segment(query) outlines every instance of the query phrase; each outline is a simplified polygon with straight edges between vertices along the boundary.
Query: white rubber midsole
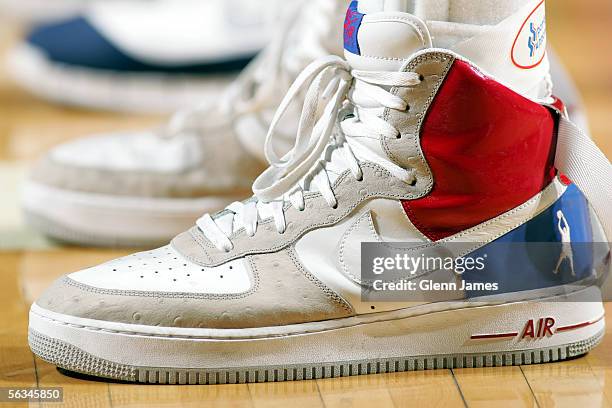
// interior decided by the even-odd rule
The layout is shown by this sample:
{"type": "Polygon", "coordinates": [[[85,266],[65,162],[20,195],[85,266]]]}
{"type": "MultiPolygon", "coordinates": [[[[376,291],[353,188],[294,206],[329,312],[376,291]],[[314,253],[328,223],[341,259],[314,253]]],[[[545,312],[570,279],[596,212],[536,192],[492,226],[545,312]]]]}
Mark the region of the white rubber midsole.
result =
{"type": "Polygon", "coordinates": [[[50,61],[37,50],[26,44],[22,44],[10,52],[7,58],[8,64],[7,68],[14,80],[26,89],[36,95],[65,104],[101,109],[145,113],[170,113],[202,104],[215,103],[226,88],[235,78],[236,74],[220,74],[204,76],[126,73],[89,69],[54,63],[50,61]]]}
{"type": "Polygon", "coordinates": [[[164,242],[191,227],[199,217],[208,212],[213,212],[240,198],[239,196],[209,197],[193,199],[149,198],[139,197],[114,196],[63,190],[28,181],[22,189],[22,205],[25,211],[33,215],[41,217],[57,226],[78,233],[103,239],[151,242],[155,241],[164,242]]]}
{"type": "Polygon", "coordinates": [[[85,0],[55,0],[51,1],[47,0],[0,0],[0,12],[11,17],[28,22],[41,22],[52,21],[56,19],[62,19],[78,13],[82,9],[86,8],[89,1],[85,0]]]}
{"type": "Polygon", "coordinates": [[[588,339],[600,333],[605,327],[602,302],[575,302],[586,297],[584,293],[556,297],[555,301],[518,303],[464,308],[400,318],[388,319],[396,312],[380,313],[377,321],[360,321],[359,317],[319,322],[319,331],[310,331],[312,324],[285,326],[267,329],[275,335],[248,339],[248,332],[262,329],[242,329],[240,338],[236,337],[239,331],[203,329],[207,337],[184,337],[179,334],[186,329],[164,328],[165,333],[145,334],[138,325],[139,334],[127,332],[125,326],[111,324],[59,315],[33,305],[30,314],[30,329],[46,336],[74,346],[94,356],[112,362],[140,367],[156,367],[220,369],[302,364],[311,364],[401,357],[511,352],[561,346],[588,339]],[[547,319],[555,319],[548,333],[537,326],[547,319]],[[530,321],[534,326],[533,335],[527,334],[525,330],[530,321]],[[299,325],[305,328],[301,334],[295,330],[299,325]],[[283,328],[292,334],[281,334],[283,328]]]}

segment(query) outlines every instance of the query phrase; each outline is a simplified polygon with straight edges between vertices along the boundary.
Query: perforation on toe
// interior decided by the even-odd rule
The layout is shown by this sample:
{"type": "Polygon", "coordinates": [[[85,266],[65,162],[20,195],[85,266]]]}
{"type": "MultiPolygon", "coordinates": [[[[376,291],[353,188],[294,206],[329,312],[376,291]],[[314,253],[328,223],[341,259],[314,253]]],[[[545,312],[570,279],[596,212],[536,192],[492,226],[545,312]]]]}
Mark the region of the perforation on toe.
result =
{"type": "Polygon", "coordinates": [[[137,291],[157,291],[183,293],[223,294],[237,294],[246,292],[251,288],[252,280],[249,265],[244,259],[235,260],[213,268],[206,268],[189,261],[170,246],[166,246],[155,250],[137,253],[68,275],[71,279],[80,283],[98,288],[137,291]]]}

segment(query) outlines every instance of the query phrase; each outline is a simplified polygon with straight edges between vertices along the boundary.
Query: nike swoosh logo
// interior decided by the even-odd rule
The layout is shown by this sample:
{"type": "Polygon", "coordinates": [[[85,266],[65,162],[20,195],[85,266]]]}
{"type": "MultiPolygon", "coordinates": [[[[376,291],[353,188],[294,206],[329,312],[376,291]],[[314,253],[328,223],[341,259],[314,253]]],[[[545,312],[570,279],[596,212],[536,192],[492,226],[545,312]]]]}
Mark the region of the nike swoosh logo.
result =
{"type": "MultiPolygon", "coordinates": [[[[388,258],[394,258],[396,254],[403,252],[410,257],[418,258],[422,256],[434,258],[455,258],[461,256],[455,253],[458,245],[451,246],[453,250],[444,242],[402,243],[404,242],[393,243],[384,241],[377,232],[372,217],[372,212],[368,210],[359,216],[343,235],[339,248],[339,259],[342,271],[350,280],[360,285],[370,286],[374,280],[362,278],[361,269],[361,256],[355,256],[361,254],[361,246],[362,242],[379,243],[377,256],[388,258]]],[[[413,275],[408,275],[396,279],[415,279],[435,271],[435,269],[429,270],[424,269],[413,275]]]]}
{"type": "MultiPolygon", "coordinates": [[[[368,286],[372,284],[373,280],[362,279],[361,266],[361,243],[366,242],[380,243],[379,248],[381,257],[394,257],[398,253],[404,252],[410,257],[436,257],[456,259],[469,254],[506,234],[534,217],[556,202],[566,190],[565,186],[556,179],[547,188],[533,198],[522,205],[482,224],[440,241],[434,242],[407,243],[401,242],[386,242],[377,231],[373,219],[371,210],[367,210],[358,217],[343,234],[339,244],[338,258],[342,273],[353,282],[363,286],[368,286]]],[[[428,274],[436,272],[436,269],[427,270],[422,268],[419,273],[397,278],[406,280],[417,279],[428,274]]]]}

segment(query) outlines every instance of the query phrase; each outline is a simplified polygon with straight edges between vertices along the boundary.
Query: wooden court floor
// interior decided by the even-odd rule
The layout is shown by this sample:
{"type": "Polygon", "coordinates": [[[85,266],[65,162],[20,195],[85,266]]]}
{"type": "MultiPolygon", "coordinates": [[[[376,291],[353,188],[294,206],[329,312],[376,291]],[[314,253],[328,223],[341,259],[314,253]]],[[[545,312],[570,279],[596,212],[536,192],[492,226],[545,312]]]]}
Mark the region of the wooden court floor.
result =
{"type": "MultiPolygon", "coordinates": [[[[600,346],[586,357],[556,364],[519,367],[427,371],[300,382],[236,385],[202,386],[138,386],[79,379],[65,376],[50,365],[33,357],[27,346],[27,311],[30,303],[57,276],[128,253],[119,251],[57,247],[23,226],[17,206],[17,191],[28,163],[54,144],[92,132],[138,128],[155,124],[159,118],[130,116],[68,109],[44,103],[20,91],[0,72],[0,249],[0,285],[0,387],[64,386],[65,403],[47,406],[86,407],[150,407],[154,406],[235,407],[403,407],[407,406],[472,407],[602,407],[612,406],[612,332],[600,346]]],[[[593,135],[608,157],[612,157],[612,0],[548,0],[550,38],[581,89],[588,109],[593,135]]],[[[0,52],[8,48],[20,32],[15,25],[0,19],[0,52]]],[[[605,308],[612,312],[612,303],[605,308]]],[[[11,405],[0,403],[0,408],[11,405]]]]}

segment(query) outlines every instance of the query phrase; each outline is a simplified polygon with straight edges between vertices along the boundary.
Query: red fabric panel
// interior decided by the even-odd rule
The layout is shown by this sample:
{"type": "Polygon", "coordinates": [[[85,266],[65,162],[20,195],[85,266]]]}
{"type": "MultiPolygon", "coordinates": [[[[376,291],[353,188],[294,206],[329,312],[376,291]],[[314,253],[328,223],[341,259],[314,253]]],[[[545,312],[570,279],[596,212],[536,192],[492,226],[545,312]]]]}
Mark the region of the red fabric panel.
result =
{"type": "Polygon", "coordinates": [[[556,141],[556,118],[549,109],[525,98],[497,82],[484,76],[473,67],[462,61],[456,61],[435,98],[425,119],[421,132],[421,146],[432,171],[435,183],[432,192],[424,198],[402,202],[405,211],[417,228],[432,240],[440,240],[500,215],[520,205],[541,191],[555,177],[554,160],[556,141]]]}

